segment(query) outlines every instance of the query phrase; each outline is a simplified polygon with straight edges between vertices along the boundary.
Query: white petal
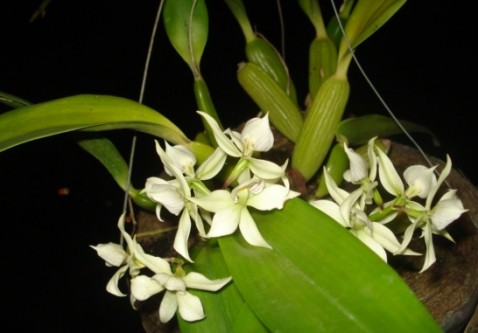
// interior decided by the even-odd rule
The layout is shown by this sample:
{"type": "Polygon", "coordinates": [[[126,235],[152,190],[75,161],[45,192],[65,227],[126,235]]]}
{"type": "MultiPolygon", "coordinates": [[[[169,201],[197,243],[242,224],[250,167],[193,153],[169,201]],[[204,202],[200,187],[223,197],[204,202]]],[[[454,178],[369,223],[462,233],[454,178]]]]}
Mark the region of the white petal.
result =
{"type": "Polygon", "coordinates": [[[125,262],[126,258],[127,258],[127,254],[123,247],[117,244],[111,242],[106,244],[99,244],[96,246],[89,246],[98,252],[96,253],[106,262],[108,266],[113,266],[118,267],[125,262]]]}
{"type": "Polygon", "coordinates": [[[359,188],[348,195],[345,199],[340,206],[340,212],[344,221],[348,226],[352,227],[352,225],[350,221],[350,217],[352,210],[356,204],[357,201],[360,197],[362,193],[362,188],[359,188]]]}
{"type": "Polygon", "coordinates": [[[198,207],[195,203],[194,205],[191,204],[192,207],[189,210],[190,217],[194,220],[197,229],[200,237],[206,237],[206,233],[204,227],[203,221],[201,215],[202,214],[205,218],[206,219],[210,218],[210,212],[209,212],[202,210],[200,215],[198,207]]]}
{"type": "Polygon", "coordinates": [[[204,311],[200,300],[198,297],[193,295],[188,292],[178,292],[176,295],[179,306],[179,313],[181,317],[185,320],[190,322],[200,320],[205,317],[204,311]]]}
{"type": "Polygon", "coordinates": [[[450,172],[452,167],[452,163],[450,158],[448,154],[447,157],[446,155],[447,159],[445,166],[441,172],[440,175],[436,184],[431,190],[426,200],[425,207],[426,205],[427,210],[430,210],[435,196],[437,192],[441,185],[448,176],[450,172]]]}
{"type": "Polygon", "coordinates": [[[242,157],[244,154],[244,145],[241,138],[241,134],[237,132],[230,129],[227,129],[223,132],[228,136],[229,136],[233,144],[237,147],[238,151],[240,151],[242,157]]]}
{"type": "Polygon", "coordinates": [[[350,166],[349,170],[344,175],[344,179],[350,182],[356,183],[365,178],[367,178],[368,174],[368,167],[367,163],[363,157],[359,154],[354,151],[345,144],[344,145],[344,149],[347,155],[349,160],[350,166]]]}
{"type": "Polygon", "coordinates": [[[324,166],[323,172],[327,189],[329,193],[336,203],[337,202],[340,206],[349,195],[349,193],[342,189],[337,186],[337,185],[330,175],[325,167],[324,166]]]}
{"type": "Polygon", "coordinates": [[[412,238],[416,228],[416,223],[412,223],[411,225],[407,227],[404,233],[402,242],[400,248],[393,254],[402,254],[408,246],[412,238]]]}
{"type": "Polygon", "coordinates": [[[237,228],[239,224],[241,213],[242,207],[238,205],[234,205],[229,208],[219,211],[214,215],[211,227],[207,235],[209,237],[218,237],[228,235],[233,233],[237,228]]]}
{"type": "Polygon", "coordinates": [[[247,205],[255,208],[262,211],[266,211],[274,209],[282,209],[284,203],[287,197],[289,190],[285,187],[281,185],[270,185],[262,190],[261,192],[255,195],[250,194],[249,199],[247,201],[247,205]]]}
{"type": "Polygon", "coordinates": [[[168,291],[166,291],[161,302],[159,310],[159,314],[160,322],[165,323],[171,320],[178,308],[178,301],[176,295],[176,293],[168,291]]]}
{"type": "Polygon", "coordinates": [[[440,199],[441,200],[454,199],[458,199],[457,192],[457,190],[455,189],[450,189],[446,191],[440,199]]]}
{"type": "MultiPolygon", "coordinates": [[[[172,146],[165,142],[166,151],[165,151],[167,155],[174,164],[175,166],[179,168],[181,172],[190,175],[191,171],[193,171],[196,163],[196,158],[192,152],[187,148],[181,145],[172,146]]],[[[174,176],[168,168],[165,163],[165,170],[170,176],[174,176]]]]}
{"type": "Polygon", "coordinates": [[[384,261],[387,262],[387,255],[383,247],[366,232],[364,231],[367,229],[362,229],[360,230],[356,230],[358,231],[351,230],[351,232],[374,252],[384,261]]]}
{"type": "Polygon", "coordinates": [[[134,254],[135,258],[145,266],[155,273],[167,273],[172,274],[171,270],[170,265],[167,261],[159,257],[151,255],[145,253],[141,246],[136,241],[134,238],[134,254]]]}
{"type": "Polygon", "coordinates": [[[340,212],[340,208],[336,203],[329,200],[317,200],[313,201],[310,201],[310,204],[323,212],[329,216],[344,227],[350,227],[344,220],[340,212]]]}
{"type": "Polygon", "coordinates": [[[391,161],[387,155],[379,148],[377,148],[378,153],[379,175],[380,180],[381,184],[385,189],[389,193],[396,196],[402,194],[404,191],[404,186],[402,181],[391,161]]]}
{"type": "Polygon", "coordinates": [[[186,259],[191,262],[193,262],[189,255],[188,246],[188,241],[191,229],[191,222],[189,214],[187,210],[184,210],[180,218],[174,242],[173,247],[176,251],[186,259]]]}
{"type": "Polygon", "coordinates": [[[159,155],[161,160],[166,168],[169,169],[170,174],[176,179],[167,183],[173,184],[174,182],[183,195],[189,195],[190,190],[187,183],[186,179],[184,177],[182,170],[180,170],[162,148],[156,140],[156,150],[159,155]]]}
{"type": "Polygon", "coordinates": [[[146,192],[147,196],[154,201],[159,203],[168,209],[168,211],[177,216],[183,210],[184,206],[184,201],[183,197],[175,186],[169,184],[161,185],[158,184],[152,187],[150,191],[146,192]]]}
{"type": "Polygon", "coordinates": [[[376,137],[373,138],[368,141],[367,151],[369,160],[369,180],[370,182],[374,182],[376,178],[377,170],[377,157],[375,151],[375,143],[376,137]]]}
{"type": "Polygon", "coordinates": [[[119,219],[118,218],[117,226],[121,233],[127,245],[130,250],[133,248],[133,241],[130,235],[126,231],[124,225],[125,221],[125,217],[126,213],[122,213],[119,219]]]}
{"type": "Polygon", "coordinates": [[[145,187],[142,192],[146,192],[151,191],[152,188],[157,185],[162,185],[169,184],[168,181],[158,177],[150,177],[148,178],[147,178],[145,183],[145,187]]]}
{"type": "Polygon", "coordinates": [[[242,141],[245,147],[249,145],[253,146],[253,151],[262,152],[267,151],[271,149],[273,145],[274,139],[269,123],[268,113],[262,118],[254,118],[247,121],[241,134],[242,141]]]}
{"type": "Polygon", "coordinates": [[[407,189],[407,194],[409,197],[418,196],[423,199],[427,197],[431,189],[436,185],[437,181],[436,177],[434,173],[435,167],[429,168],[422,165],[414,165],[407,168],[404,173],[404,178],[408,185],[409,185],[409,189],[407,189]]]}
{"type": "Polygon", "coordinates": [[[185,291],[186,289],[186,285],[184,281],[182,279],[170,274],[160,273],[161,274],[157,274],[152,278],[154,279],[160,283],[163,287],[170,291],[185,291]]]}
{"type": "Polygon", "coordinates": [[[197,177],[202,180],[207,180],[212,178],[218,174],[222,169],[226,160],[227,156],[221,148],[217,148],[207,159],[207,160],[200,165],[196,171],[197,177]]]}
{"type": "Polygon", "coordinates": [[[265,180],[271,180],[278,179],[284,176],[285,173],[284,168],[270,161],[252,158],[249,158],[250,164],[249,162],[249,167],[252,173],[258,177],[265,180]]]}
{"type": "Polygon", "coordinates": [[[190,200],[202,208],[210,212],[216,212],[221,210],[228,209],[228,207],[234,206],[235,204],[230,192],[226,190],[216,190],[203,197],[197,198],[191,198],[190,200]]]}
{"type": "Polygon", "coordinates": [[[467,211],[463,206],[462,202],[457,198],[451,199],[440,200],[435,206],[432,211],[431,220],[433,224],[438,230],[442,230],[448,226],[452,222],[459,218],[463,213],[467,211]]]}
{"type": "Polygon", "coordinates": [[[451,235],[445,230],[436,230],[436,228],[432,228],[432,232],[435,234],[439,235],[445,238],[454,243],[455,243],[455,241],[451,235]]]}
{"type": "Polygon", "coordinates": [[[257,227],[255,222],[247,209],[241,209],[241,215],[239,225],[240,230],[242,235],[247,242],[252,245],[257,246],[268,248],[272,248],[264,239],[260,233],[257,227]]]}
{"type": "Polygon", "coordinates": [[[423,230],[423,234],[426,246],[426,250],[425,259],[423,266],[420,272],[420,273],[423,272],[431,266],[436,260],[435,251],[433,243],[432,233],[431,231],[431,227],[428,223],[423,230]]]}
{"type": "MultiPolygon", "coordinates": [[[[371,236],[381,245],[387,250],[392,253],[397,252],[400,248],[401,245],[392,231],[383,225],[379,223],[373,223],[373,229],[371,232],[371,236]]],[[[421,254],[407,249],[401,254],[412,255],[419,255],[421,254]]]]}
{"type": "Polygon", "coordinates": [[[216,291],[220,289],[230,282],[232,278],[230,277],[219,279],[211,280],[207,278],[203,275],[195,272],[191,272],[186,275],[183,280],[188,288],[203,290],[212,291],[216,291]]]}
{"type": "Polygon", "coordinates": [[[137,299],[141,301],[145,300],[154,295],[159,293],[164,289],[162,285],[155,280],[149,277],[143,275],[139,275],[131,280],[131,292],[133,296],[137,299]]]}
{"type": "Polygon", "coordinates": [[[174,162],[166,153],[161,146],[157,140],[155,140],[155,144],[156,150],[161,160],[164,165],[166,173],[171,176],[174,176],[176,179],[180,173],[182,175],[182,171],[176,166],[174,162]]]}
{"type": "Polygon", "coordinates": [[[161,212],[162,206],[161,204],[157,204],[155,210],[156,217],[157,217],[159,221],[164,222],[164,221],[161,216],[161,212]]]}
{"type": "Polygon", "coordinates": [[[124,275],[128,268],[128,267],[129,266],[125,265],[116,271],[116,272],[108,282],[106,288],[107,291],[113,295],[121,297],[125,296],[127,295],[121,292],[118,286],[119,280],[124,275]]]}
{"type": "Polygon", "coordinates": [[[214,136],[220,148],[228,155],[235,157],[241,157],[241,152],[237,148],[230,140],[222,131],[216,121],[212,117],[205,113],[200,111],[196,112],[201,115],[207,122],[213,131],[214,136]]]}

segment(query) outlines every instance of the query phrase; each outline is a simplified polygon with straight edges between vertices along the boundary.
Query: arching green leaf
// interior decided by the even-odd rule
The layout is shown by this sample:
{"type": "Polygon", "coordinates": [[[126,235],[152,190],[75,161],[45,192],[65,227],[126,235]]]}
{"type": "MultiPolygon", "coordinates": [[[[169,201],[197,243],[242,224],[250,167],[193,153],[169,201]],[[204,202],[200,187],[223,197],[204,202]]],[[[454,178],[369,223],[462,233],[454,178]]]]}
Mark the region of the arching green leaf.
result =
{"type": "Polygon", "coordinates": [[[235,284],[248,304],[260,320],[273,332],[441,332],[440,328],[423,305],[396,272],[340,225],[301,199],[293,199],[287,203],[283,210],[270,213],[255,213],[253,216],[263,236],[271,245],[273,249],[253,247],[247,244],[240,235],[223,237],[219,239],[222,252],[235,284]]]}
{"type": "Polygon", "coordinates": [[[161,137],[173,143],[187,145],[189,140],[183,132],[168,119],[156,111],[146,106],[131,100],[118,97],[99,95],[77,95],[19,108],[0,115],[0,152],[26,142],[58,134],[77,130],[94,131],[101,131],[119,129],[130,129],[161,137]]]}

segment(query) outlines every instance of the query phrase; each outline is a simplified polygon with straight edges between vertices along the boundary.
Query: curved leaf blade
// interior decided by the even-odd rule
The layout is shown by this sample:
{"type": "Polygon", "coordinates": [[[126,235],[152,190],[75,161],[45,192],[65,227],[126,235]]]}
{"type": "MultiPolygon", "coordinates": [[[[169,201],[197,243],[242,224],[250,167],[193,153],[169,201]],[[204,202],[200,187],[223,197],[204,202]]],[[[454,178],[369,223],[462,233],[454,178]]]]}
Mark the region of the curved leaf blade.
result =
{"type": "Polygon", "coordinates": [[[173,143],[186,145],[190,141],[181,130],[169,120],[158,112],[146,106],[128,99],[118,97],[101,95],[77,95],[19,108],[0,115],[0,151],[5,150],[30,141],[58,134],[77,130],[100,131],[119,129],[129,129],[139,131],[163,138],[173,143]]]}
{"type": "Polygon", "coordinates": [[[208,36],[208,26],[209,22],[206,4],[204,0],[184,0],[180,1],[174,0],[169,0],[164,3],[163,20],[167,35],[171,43],[177,52],[188,65],[195,76],[200,76],[199,71],[201,58],[204,51],[208,36]]]}
{"type": "MultiPolygon", "coordinates": [[[[346,119],[341,121],[338,126],[336,132],[337,141],[355,145],[359,145],[366,144],[371,138],[376,136],[381,137],[387,137],[392,135],[403,134],[403,130],[402,129],[393,118],[376,114],[371,114],[367,115],[361,116],[346,119]]],[[[433,141],[434,145],[438,146],[439,142],[437,136],[428,127],[412,122],[403,120],[399,120],[400,123],[406,131],[411,132],[428,134],[433,141]]]]}
{"type": "MultiPolygon", "coordinates": [[[[187,322],[178,316],[181,333],[201,333],[205,332],[212,333],[235,332],[267,332],[244,301],[232,280],[227,286],[215,293],[206,291],[196,290],[190,290],[190,292],[199,297],[203,305],[206,314],[206,318],[198,322],[187,322]]],[[[200,244],[194,248],[193,256],[195,261],[191,267],[187,264],[186,270],[190,269],[203,274],[211,279],[222,278],[230,276],[230,274],[222,256],[220,249],[215,241],[211,241],[206,244],[200,244]]]]}
{"type": "Polygon", "coordinates": [[[31,103],[21,98],[7,93],[2,91],[0,91],[0,103],[2,103],[13,108],[17,108],[26,106],[31,105],[31,103]]]}
{"type": "MultiPolygon", "coordinates": [[[[396,14],[396,13],[406,2],[406,0],[358,0],[354,7],[350,16],[347,21],[345,28],[345,32],[352,49],[354,49],[379,29],[396,14]]],[[[343,38],[342,38],[339,50],[339,59],[342,59],[345,55],[349,53],[348,42],[343,38]]]]}
{"type": "Polygon", "coordinates": [[[144,194],[132,186],[128,186],[128,165],[114,145],[108,138],[91,138],[89,139],[83,139],[78,141],[79,146],[89,153],[94,157],[103,165],[123,191],[128,190],[128,193],[135,203],[139,206],[152,211],[156,208],[156,203],[152,201],[144,194]]]}
{"type": "Polygon", "coordinates": [[[295,199],[288,202],[283,210],[270,213],[255,213],[254,216],[261,233],[272,246],[274,250],[252,247],[244,242],[241,236],[230,236],[219,239],[222,252],[237,287],[248,304],[258,317],[271,331],[292,332],[431,332],[440,332],[441,330],[426,309],[396,272],[337,223],[311,206],[301,199],[295,199]]]}

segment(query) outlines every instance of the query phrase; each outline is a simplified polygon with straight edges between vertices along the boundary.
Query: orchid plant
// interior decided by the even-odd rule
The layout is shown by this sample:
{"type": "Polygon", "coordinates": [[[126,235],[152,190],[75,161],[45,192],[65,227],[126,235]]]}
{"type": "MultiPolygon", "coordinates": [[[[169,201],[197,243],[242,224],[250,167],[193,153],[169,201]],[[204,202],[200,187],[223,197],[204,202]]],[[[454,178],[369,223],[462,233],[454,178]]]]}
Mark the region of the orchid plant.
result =
{"type": "MultiPolygon", "coordinates": [[[[130,184],[130,168],[112,142],[105,137],[86,137],[78,143],[102,163],[138,209],[150,210],[160,221],[173,220],[177,227],[172,247],[175,255],[162,257],[147,252],[125,222],[127,211],[121,212],[117,226],[124,243],[107,243],[91,246],[108,266],[118,267],[105,289],[118,297],[129,296],[133,307],[146,300],[159,297],[158,313],[161,324],[177,319],[181,332],[272,332],[414,331],[439,332],[440,328],[423,305],[387,262],[387,255],[423,255],[408,247],[419,229],[426,245],[422,271],[428,269],[436,260],[433,243],[434,233],[454,241],[445,228],[466,211],[455,190],[450,189],[436,201],[436,196],[453,167],[449,156],[437,179],[437,166],[414,165],[407,168],[402,178],[387,155],[385,137],[403,131],[393,118],[374,115],[343,119],[349,95],[348,69],[354,58],[353,50],[390,19],[405,4],[404,0],[346,0],[334,17],[324,18],[318,0],[297,1],[316,33],[309,50],[309,88],[305,103],[299,103],[294,83],[280,54],[266,38],[253,30],[242,0],[224,0],[244,35],[246,60],[239,65],[237,80],[261,111],[241,127],[224,129],[220,118],[228,115],[223,111],[217,112],[200,67],[209,32],[208,12],[205,0],[165,1],[160,7],[162,21],[171,44],[192,71],[198,111],[191,114],[202,121],[205,130],[192,140],[162,114],[140,103],[115,96],[78,95],[31,105],[22,99],[3,93],[1,98],[15,109],[0,115],[0,149],[5,150],[30,141],[71,131],[82,133],[97,132],[126,128],[152,135],[158,157],[164,166],[164,173],[152,175],[138,188],[130,184]],[[266,159],[279,135],[293,146],[285,159],[266,159]],[[393,227],[396,220],[405,225],[405,231],[393,227]]],[[[427,131],[424,127],[403,121],[407,131],[427,131]]]]}

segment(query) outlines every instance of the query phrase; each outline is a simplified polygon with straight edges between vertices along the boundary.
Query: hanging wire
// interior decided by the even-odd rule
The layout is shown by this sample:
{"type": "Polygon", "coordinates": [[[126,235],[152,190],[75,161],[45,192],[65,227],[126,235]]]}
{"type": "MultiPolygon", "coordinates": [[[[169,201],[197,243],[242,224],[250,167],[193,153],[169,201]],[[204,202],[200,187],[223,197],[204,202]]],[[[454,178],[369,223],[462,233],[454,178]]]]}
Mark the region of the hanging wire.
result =
{"type": "Polygon", "coordinates": [[[281,48],[281,54],[283,59],[285,60],[286,56],[285,51],[286,53],[285,46],[285,27],[283,15],[282,10],[281,0],[276,0],[277,7],[279,18],[280,25],[281,31],[281,44],[280,42],[281,48]]]}
{"type": "Polygon", "coordinates": [[[428,157],[421,147],[406,129],[395,115],[391,109],[385,101],[365,72],[356,56],[349,39],[346,33],[342,23],[337,9],[333,0],[330,0],[333,10],[338,22],[341,31],[348,48],[352,56],[354,61],[365,80],[379,100],[387,112],[411,142],[416,148],[423,157],[428,165],[433,168],[433,164],[428,157]]]}
{"type": "MultiPolygon", "coordinates": [[[[151,58],[155,38],[164,1],[165,0],[161,0],[159,4],[154,23],[151,35],[146,58],[145,63],[142,79],[138,101],[141,105],[143,102],[144,96],[151,58]]],[[[129,156],[128,167],[128,171],[125,192],[123,204],[122,211],[125,216],[128,209],[129,195],[129,191],[131,187],[131,182],[133,166],[134,159],[136,148],[137,140],[137,136],[133,134],[129,156]]],[[[121,245],[123,241],[123,237],[121,235],[121,245]]]]}

